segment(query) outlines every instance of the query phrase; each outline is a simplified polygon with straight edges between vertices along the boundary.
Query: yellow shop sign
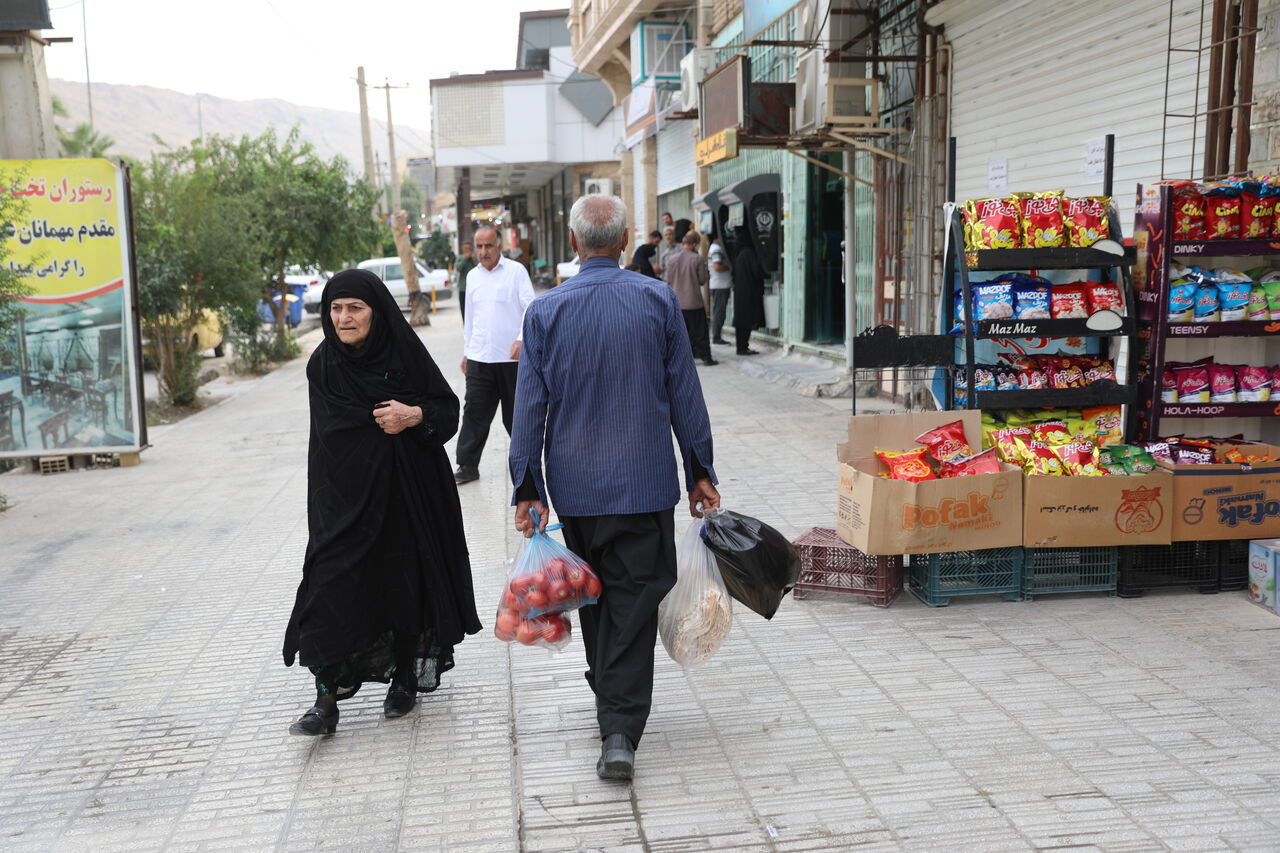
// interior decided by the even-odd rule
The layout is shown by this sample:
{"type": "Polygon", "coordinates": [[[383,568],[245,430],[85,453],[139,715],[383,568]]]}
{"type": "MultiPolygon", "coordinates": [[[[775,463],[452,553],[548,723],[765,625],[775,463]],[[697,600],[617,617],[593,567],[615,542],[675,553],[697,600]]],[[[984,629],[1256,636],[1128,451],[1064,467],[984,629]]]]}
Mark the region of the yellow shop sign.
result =
{"type": "Polygon", "coordinates": [[[696,163],[698,167],[704,167],[718,162],[738,157],[737,128],[728,128],[697,142],[696,150],[696,163]]]}

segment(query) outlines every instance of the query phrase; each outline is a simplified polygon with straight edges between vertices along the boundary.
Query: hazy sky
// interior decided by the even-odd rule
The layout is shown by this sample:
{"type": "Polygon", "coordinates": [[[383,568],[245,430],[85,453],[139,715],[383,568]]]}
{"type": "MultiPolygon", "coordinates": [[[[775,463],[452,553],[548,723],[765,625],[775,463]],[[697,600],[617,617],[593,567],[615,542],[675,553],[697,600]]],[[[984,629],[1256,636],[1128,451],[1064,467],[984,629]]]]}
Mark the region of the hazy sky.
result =
{"type": "MultiPolygon", "coordinates": [[[[45,35],[74,37],[74,43],[51,45],[45,52],[49,76],[85,81],[83,13],[87,19],[89,75],[97,82],[147,85],[236,99],[277,98],[299,104],[358,112],[356,66],[364,65],[368,83],[410,86],[393,92],[393,120],[425,129],[430,126],[428,80],[454,72],[469,73],[511,68],[515,64],[518,11],[568,7],[566,0],[539,3],[534,0],[357,0],[215,0],[49,0],[54,30],[45,35]]],[[[370,111],[381,118],[385,113],[385,93],[371,90],[370,111]]]]}

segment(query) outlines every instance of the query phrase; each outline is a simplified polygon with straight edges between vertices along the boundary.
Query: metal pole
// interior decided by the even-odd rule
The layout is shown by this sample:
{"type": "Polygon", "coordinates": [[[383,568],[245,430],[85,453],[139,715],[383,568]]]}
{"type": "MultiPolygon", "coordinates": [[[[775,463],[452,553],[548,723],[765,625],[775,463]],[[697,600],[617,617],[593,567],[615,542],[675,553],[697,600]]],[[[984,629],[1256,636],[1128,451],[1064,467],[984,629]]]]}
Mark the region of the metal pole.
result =
{"type": "Polygon", "coordinates": [[[1237,95],[1239,105],[1236,115],[1234,162],[1234,173],[1241,175],[1247,173],[1250,148],[1250,128],[1256,42],[1256,33],[1258,5],[1257,0],[1243,0],[1241,13],[1240,30],[1242,34],[1239,53],[1240,57],[1239,88],[1237,95]]]}
{"type": "Polygon", "coordinates": [[[89,124],[92,131],[94,129],[94,125],[91,84],[87,38],[87,13],[86,9],[88,0],[82,0],[81,4],[82,10],[82,38],[84,49],[88,114],[89,124]]]}
{"type": "Polygon", "coordinates": [[[389,156],[390,204],[392,214],[400,209],[400,182],[395,147],[394,128],[392,120],[392,113],[389,80],[384,80],[386,96],[387,125],[389,156]]]}
{"type": "Polygon", "coordinates": [[[366,181],[372,185],[376,185],[377,181],[373,154],[367,98],[367,90],[364,69],[361,65],[357,70],[357,80],[359,95],[364,166],[365,176],[366,181]]]}
{"type": "Polygon", "coordinates": [[[1113,133],[1105,135],[1105,157],[1103,193],[1104,197],[1110,198],[1113,194],[1114,152],[1115,137],[1113,133]]]}

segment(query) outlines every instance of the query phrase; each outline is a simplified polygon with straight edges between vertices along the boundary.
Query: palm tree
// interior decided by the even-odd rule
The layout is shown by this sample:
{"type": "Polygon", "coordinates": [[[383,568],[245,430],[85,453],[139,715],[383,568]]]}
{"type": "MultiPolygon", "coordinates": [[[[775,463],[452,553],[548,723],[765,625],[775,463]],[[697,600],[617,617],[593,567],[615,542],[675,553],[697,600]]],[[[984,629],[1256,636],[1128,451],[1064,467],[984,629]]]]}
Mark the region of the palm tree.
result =
{"type": "MultiPolygon", "coordinates": [[[[56,125],[62,156],[68,158],[96,158],[104,156],[116,143],[111,137],[98,133],[88,124],[83,122],[75,126],[70,132],[56,125]]],[[[52,100],[52,110],[56,118],[68,118],[69,114],[63,102],[55,96],[52,100]]]]}

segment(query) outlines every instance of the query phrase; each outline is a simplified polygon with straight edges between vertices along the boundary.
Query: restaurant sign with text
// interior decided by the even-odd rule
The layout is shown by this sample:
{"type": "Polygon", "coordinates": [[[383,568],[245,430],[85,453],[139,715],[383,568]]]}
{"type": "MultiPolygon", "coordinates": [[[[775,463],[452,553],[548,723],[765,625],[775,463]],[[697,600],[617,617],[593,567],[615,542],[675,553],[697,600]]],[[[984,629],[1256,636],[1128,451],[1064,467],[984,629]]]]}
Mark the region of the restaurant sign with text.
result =
{"type": "Polygon", "coordinates": [[[738,157],[737,134],[737,128],[726,128],[698,142],[696,148],[696,165],[701,168],[722,161],[738,157]]]}

